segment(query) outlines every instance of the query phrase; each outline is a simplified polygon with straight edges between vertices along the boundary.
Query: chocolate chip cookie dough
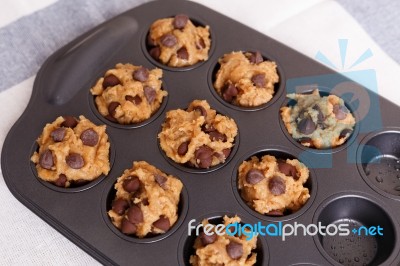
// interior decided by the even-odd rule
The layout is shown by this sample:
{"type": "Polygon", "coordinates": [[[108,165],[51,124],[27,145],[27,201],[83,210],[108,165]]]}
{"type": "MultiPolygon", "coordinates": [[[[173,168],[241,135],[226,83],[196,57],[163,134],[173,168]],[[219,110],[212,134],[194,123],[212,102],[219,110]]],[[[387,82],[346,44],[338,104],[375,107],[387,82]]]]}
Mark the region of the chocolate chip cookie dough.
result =
{"type": "Polygon", "coordinates": [[[168,231],[174,225],[178,218],[177,214],[180,195],[183,185],[179,179],[171,175],[167,175],[155,167],[144,161],[133,162],[133,167],[124,171],[123,175],[119,177],[115,185],[116,195],[108,214],[113,224],[125,234],[130,235],[134,235],[140,238],[146,237],[150,234],[162,234],[168,231]]]}
{"type": "Polygon", "coordinates": [[[226,101],[238,106],[249,107],[255,107],[269,102],[272,98],[275,92],[274,85],[279,82],[279,77],[276,69],[277,67],[276,63],[272,61],[265,61],[260,53],[261,52],[246,52],[246,53],[239,51],[226,54],[221,58],[219,60],[220,67],[215,78],[214,87],[219,95],[226,101]]]}
{"type": "Polygon", "coordinates": [[[154,69],[150,70],[142,66],[135,66],[131,64],[122,64],[118,63],[115,68],[107,71],[103,77],[101,77],[91,89],[91,93],[96,96],[95,102],[100,113],[110,121],[122,124],[129,124],[141,122],[149,118],[159,109],[164,97],[168,94],[161,88],[162,84],[161,78],[163,73],[161,69],[154,69]]]}
{"type": "Polygon", "coordinates": [[[287,97],[298,102],[293,106],[286,106],[281,108],[281,116],[286,128],[291,136],[305,146],[320,149],[332,148],[341,145],[350,137],[355,125],[355,118],[346,107],[343,100],[337,96],[332,95],[321,97],[318,88],[310,94],[288,94],[287,97]]]}
{"type": "MultiPolygon", "coordinates": [[[[256,264],[257,254],[251,251],[256,248],[257,240],[257,236],[253,236],[251,239],[247,240],[245,235],[237,236],[231,236],[227,234],[223,235],[211,234],[207,236],[203,231],[195,241],[194,248],[197,254],[190,256],[190,264],[196,266],[222,265],[243,266],[248,266],[256,264]]],[[[240,218],[236,216],[231,218],[224,216],[224,225],[228,226],[229,224],[240,223],[240,218]]],[[[206,219],[202,222],[203,226],[210,224],[206,219]]]]}
{"type": "Polygon", "coordinates": [[[307,167],[296,159],[278,160],[273,156],[269,155],[265,155],[260,159],[254,156],[248,161],[244,161],[239,167],[238,172],[238,186],[242,198],[249,206],[259,213],[274,216],[281,216],[288,212],[294,212],[301,208],[310,197],[309,190],[304,185],[309,176],[309,171],[307,167]]]}
{"type": "Polygon", "coordinates": [[[110,142],[109,144],[105,125],[97,126],[81,115],[78,120],[71,116],[60,116],[52,123],[45,126],[41,135],[37,140],[40,149],[32,155],[31,160],[35,164],[39,178],[52,183],[60,187],[68,187],[72,185],[77,186],[93,180],[97,178],[102,174],[107,175],[110,169],[109,156],[110,142]]]}
{"type": "Polygon", "coordinates": [[[178,163],[185,164],[199,168],[208,168],[224,162],[229,155],[233,146],[234,139],[237,134],[238,130],[237,126],[233,119],[227,117],[216,113],[205,100],[194,100],[189,106],[187,110],[178,109],[167,112],[166,119],[162,126],[162,130],[158,136],[160,140],[160,146],[169,158],[178,163]]]}
{"type": "Polygon", "coordinates": [[[159,19],[152,24],[148,36],[147,43],[150,55],[155,59],[166,65],[173,67],[179,67],[190,66],[202,61],[206,61],[208,58],[208,54],[211,43],[209,30],[208,26],[204,27],[198,26],[196,27],[190,20],[187,15],[180,14],[172,18],[159,19]]]}

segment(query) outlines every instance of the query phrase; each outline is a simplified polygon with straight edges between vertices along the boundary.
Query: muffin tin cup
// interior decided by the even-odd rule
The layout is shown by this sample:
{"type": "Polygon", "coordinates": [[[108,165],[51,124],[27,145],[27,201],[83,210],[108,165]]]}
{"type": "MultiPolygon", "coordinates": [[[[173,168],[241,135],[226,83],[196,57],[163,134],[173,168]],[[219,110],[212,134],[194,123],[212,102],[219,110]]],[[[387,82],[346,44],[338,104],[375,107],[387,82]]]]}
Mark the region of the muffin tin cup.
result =
{"type": "Polygon", "coordinates": [[[320,224],[327,227],[325,236],[320,235],[314,236],[314,240],[317,247],[321,253],[328,261],[334,265],[366,265],[370,266],[383,265],[390,265],[397,254],[399,247],[398,241],[399,237],[398,226],[396,222],[391,219],[390,212],[382,202],[364,193],[356,192],[352,193],[342,193],[334,195],[326,199],[318,208],[313,219],[314,224],[320,224]],[[332,225],[336,225],[336,230],[343,232],[346,236],[333,235],[329,235],[328,231],[332,234],[335,230],[332,225]],[[345,228],[349,229],[348,235],[340,226],[349,225],[345,228]]]}
{"type": "MultiPolygon", "coordinates": [[[[251,215],[261,221],[276,222],[290,221],[304,214],[309,208],[312,205],[317,193],[317,177],[312,169],[309,168],[309,177],[307,181],[304,186],[308,188],[310,193],[310,197],[304,205],[298,210],[294,212],[287,215],[279,216],[271,216],[264,214],[259,213],[247,204],[243,199],[240,194],[240,190],[238,188],[238,170],[241,163],[248,160],[253,156],[260,158],[265,155],[271,155],[279,159],[297,159],[297,157],[283,147],[277,146],[270,146],[268,147],[259,147],[259,148],[249,152],[238,160],[234,168],[232,175],[232,187],[234,195],[241,206],[245,210],[251,215]]],[[[302,163],[307,167],[307,166],[303,161],[302,163]]]]}

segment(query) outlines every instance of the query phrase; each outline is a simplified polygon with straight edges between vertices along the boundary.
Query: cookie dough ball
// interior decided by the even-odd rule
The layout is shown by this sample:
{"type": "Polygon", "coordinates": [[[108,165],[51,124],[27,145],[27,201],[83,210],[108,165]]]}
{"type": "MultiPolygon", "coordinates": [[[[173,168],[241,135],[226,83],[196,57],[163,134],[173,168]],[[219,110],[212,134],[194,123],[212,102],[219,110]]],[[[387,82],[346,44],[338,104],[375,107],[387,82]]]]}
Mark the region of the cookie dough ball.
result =
{"type": "Polygon", "coordinates": [[[161,69],[154,69],[150,70],[142,66],[135,66],[131,64],[122,64],[118,63],[115,68],[107,71],[104,76],[100,78],[91,90],[92,95],[96,95],[95,102],[100,113],[110,121],[122,124],[129,124],[141,122],[148,119],[159,109],[164,97],[168,94],[162,88],[162,83],[161,78],[163,73],[161,69]]]}
{"type": "Polygon", "coordinates": [[[250,207],[261,214],[265,214],[273,216],[281,216],[288,212],[294,212],[301,208],[310,197],[309,190],[304,185],[309,177],[309,171],[307,167],[296,159],[278,160],[273,156],[269,155],[265,155],[260,159],[254,156],[248,161],[244,161],[239,167],[238,174],[238,186],[242,198],[250,207]]]}
{"type": "Polygon", "coordinates": [[[157,20],[151,25],[148,37],[147,43],[150,55],[155,59],[166,65],[173,67],[181,67],[193,65],[201,61],[205,61],[208,59],[208,55],[211,43],[209,30],[208,26],[204,27],[198,26],[196,27],[190,20],[187,15],[181,14],[176,16],[173,18],[166,18],[157,20]]]}
{"type": "Polygon", "coordinates": [[[293,106],[286,106],[281,108],[281,117],[290,135],[304,146],[319,149],[324,149],[336,147],[343,144],[350,136],[353,131],[355,124],[355,118],[347,108],[342,99],[334,95],[321,97],[318,88],[310,94],[288,94],[287,97],[298,102],[293,106]]]}
{"type": "Polygon", "coordinates": [[[155,167],[144,161],[133,162],[133,167],[124,171],[123,175],[119,177],[115,185],[116,195],[108,214],[113,224],[125,234],[130,235],[134,235],[140,238],[146,237],[150,234],[162,234],[168,231],[176,222],[178,218],[178,206],[183,185],[179,179],[171,175],[167,175],[155,167]]]}
{"type": "Polygon", "coordinates": [[[233,119],[227,117],[216,113],[205,100],[194,100],[189,106],[187,110],[174,110],[167,112],[166,119],[158,136],[160,140],[160,146],[169,158],[178,163],[185,164],[199,168],[208,168],[224,162],[229,155],[234,144],[233,143],[238,131],[237,126],[233,119]]]}
{"type": "MultiPolygon", "coordinates": [[[[248,266],[256,264],[257,253],[252,252],[257,246],[257,235],[246,241],[247,236],[243,234],[240,236],[231,236],[227,234],[222,235],[218,235],[214,233],[207,235],[203,232],[196,238],[194,246],[195,254],[190,257],[190,264],[196,266],[222,265],[243,266],[248,266]]],[[[236,216],[231,218],[224,216],[224,225],[227,226],[230,224],[240,223],[240,218],[236,216]]],[[[210,223],[206,220],[205,219],[202,223],[204,227],[210,223]]],[[[216,226],[214,224],[211,233],[216,226]]]]}
{"type": "Polygon", "coordinates": [[[239,51],[226,54],[221,58],[219,60],[220,67],[215,78],[214,87],[219,95],[226,101],[238,106],[249,107],[255,107],[269,102],[272,98],[275,92],[274,85],[279,82],[279,77],[277,71],[277,66],[275,62],[271,61],[265,61],[260,53],[261,52],[246,52],[246,53],[239,51]]]}
{"type": "Polygon", "coordinates": [[[109,154],[110,143],[109,143],[105,125],[97,126],[83,116],[81,116],[77,119],[71,116],[60,116],[52,123],[45,126],[41,135],[37,140],[40,149],[32,155],[31,161],[36,164],[37,174],[42,180],[50,182],[60,187],[78,186],[84,184],[97,178],[102,174],[107,175],[110,169],[109,154]]]}

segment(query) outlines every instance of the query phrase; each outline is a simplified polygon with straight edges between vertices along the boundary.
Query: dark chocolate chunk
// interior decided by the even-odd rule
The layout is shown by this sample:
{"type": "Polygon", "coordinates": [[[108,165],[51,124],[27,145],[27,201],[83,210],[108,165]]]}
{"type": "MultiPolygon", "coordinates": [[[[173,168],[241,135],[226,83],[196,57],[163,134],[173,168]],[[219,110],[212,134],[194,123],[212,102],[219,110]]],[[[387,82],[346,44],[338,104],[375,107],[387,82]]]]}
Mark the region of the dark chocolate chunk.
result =
{"type": "Polygon", "coordinates": [[[228,102],[232,102],[235,96],[236,97],[238,94],[238,89],[232,84],[230,83],[226,85],[222,91],[222,96],[224,100],[228,102]]]}
{"type": "Polygon", "coordinates": [[[296,140],[301,143],[303,145],[307,145],[311,146],[313,143],[312,144],[312,139],[307,137],[303,137],[296,140]]]}
{"type": "Polygon", "coordinates": [[[79,169],[83,167],[84,165],[84,160],[82,156],[80,154],[76,153],[70,153],[66,158],[66,162],[68,165],[70,167],[74,169],[79,169]]]}
{"type": "Polygon", "coordinates": [[[110,116],[115,117],[115,112],[116,108],[121,104],[118,102],[111,102],[108,106],[108,111],[110,116]]]}
{"type": "Polygon", "coordinates": [[[262,181],[265,177],[262,171],[258,169],[252,168],[254,169],[249,170],[246,175],[246,179],[247,183],[251,184],[253,185],[258,183],[262,181]]]}
{"type": "Polygon", "coordinates": [[[139,105],[142,101],[141,97],[138,95],[135,96],[127,95],[125,96],[125,100],[129,101],[135,104],[135,105],[139,105]]]}
{"type": "Polygon", "coordinates": [[[166,177],[162,175],[156,174],[154,175],[155,179],[155,180],[158,184],[158,185],[164,189],[166,188],[167,177],[166,177]]]}
{"type": "Polygon", "coordinates": [[[142,205],[147,206],[149,205],[149,202],[147,198],[145,198],[141,200],[142,205]]]}
{"type": "Polygon", "coordinates": [[[225,142],[227,139],[226,135],[221,133],[217,131],[213,131],[209,132],[209,134],[211,141],[221,141],[225,142]]]}
{"type": "Polygon", "coordinates": [[[275,176],[271,178],[268,183],[268,187],[271,193],[276,196],[283,194],[286,190],[286,186],[284,181],[281,177],[277,176],[275,176]]]}
{"type": "Polygon", "coordinates": [[[339,137],[340,138],[344,138],[351,135],[352,131],[351,129],[346,129],[348,128],[344,129],[340,132],[339,137]]]}
{"type": "Polygon", "coordinates": [[[41,153],[39,159],[39,163],[42,168],[46,169],[51,170],[51,169],[54,165],[53,156],[52,152],[48,149],[47,149],[41,153]]]}
{"type": "Polygon", "coordinates": [[[317,117],[318,123],[320,123],[324,121],[325,119],[325,117],[323,113],[318,105],[314,105],[313,108],[314,110],[318,112],[318,116],[317,117]]]}
{"type": "Polygon", "coordinates": [[[65,187],[67,180],[67,178],[65,174],[60,174],[58,179],[54,182],[55,185],[59,187],[65,187]]]}
{"type": "Polygon", "coordinates": [[[160,47],[154,47],[149,50],[149,55],[150,53],[151,57],[157,60],[159,59],[161,52],[161,51],[160,47]]]}
{"type": "Polygon", "coordinates": [[[169,229],[171,225],[168,217],[166,217],[162,215],[158,220],[153,223],[153,226],[165,232],[169,229]]]}
{"type": "Polygon", "coordinates": [[[136,81],[144,82],[148,80],[149,76],[149,70],[147,68],[140,66],[142,67],[140,67],[134,71],[132,75],[133,79],[138,80],[136,81]]]}
{"type": "Polygon", "coordinates": [[[271,216],[278,216],[276,217],[282,216],[284,215],[284,211],[282,210],[271,210],[270,212],[266,213],[266,215],[271,216]]]}
{"type": "Polygon", "coordinates": [[[211,244],[215,242],[217,240],[218,236],[213,232],[212,233],[208,235],[203,232],[201,232],[199,236],[199,238],[203,246],[205,246],[209,244],[211,244]]]}
{"type": "Polygon", "coordinates": [[[265,87],[266,83],[265,78],[265,74],[261,73],[262,74],[257,74],[253,75],[253,78],[252,76],[251,80],[254,84],[256,87],[261,88],[265,87]]]}
{"type": "Polygon", "coordinates": [[[66,127],[73,128],[78,124],[78,122],[75,117],[71,116],[63,116],[64,120],[61,124],[62,127],[66,127]]]}
{"type": "Polygon", "coordinates": [[[156,97],[156,92],[152,87],[146,86],[144,88],[144,94],[149,104],[152,104],[154,101],[156,97]]]}
{"type": "Polygon", "coordinates": [[[213,126],[214,125],[204,124],[202,127],[202,131],[206,133],[208,133],[212,132],[216,130],[213,126]]]}
{"type": "Polygon", "coordinates": [[[250,54],[248,58],[250,62],[250,63],[254,64],[258,64],[262,62],[263,62],[263,58],[260,52],[258,51],[254,51],[256,52],[250,52],[250,54]]]}
{"type": "Polygon", "coordinates": [[[294,180],[298,180],[299,178],[298,174],[297,173],[296,167],[288,163],[284,162],[278,162],[278,167],[279,171],[286,175],[287,176],[292,176],[294,180]]]}
{"type": "Polygon", "coordinates": [[[119,84],[121,84],[120,81],[115,75],[111,74],[107,76],[106,76],[103,81],[102,85],[105,90],[107,87],[111,87],[115,86],[119,84]]]}
{"type": "Polygon", "coordinates": [[[243,247],[241,243],[239,243],[231,241],[226,247],[226,250],[230,258],[236,260],[242,257],[243,253],[243,247]]]}
{"type": "Polygon", "coordinates": [[[188,150],[188,146],[190,142],[188,141],[181,143],[179,147],[178,148],[178,155],[183,156],[186,154],[188,150]]]}
{"type": "Polygon", "coordinates": [[[168,33],[160,37],[161,44],[167,47],[172,47],[176,45],[177,43],[178,42],[176,37],[172,34],[170,33],[168,33]]]}
{"type": "Polygon", "coordinates": [[[93,147],[97,144],[99,140],[99,136],[96,131],[91,128],[89,129],[87,129],[81,133],[80,138],[82,141],[82,142],[84,145],[93,147]]]}
{"type": "Polygon", "coordinates": [[[173,27],[176,29],[183,29],[186,25],[189,19],[189,17],[187,15],[183,14],[179,14],[177,15],[176,15],[173,21],[173,27]]]}
{"type": "Polygon", "coordinates": [[[208,168],[211,166],[213,157],[213,153],[214,153],[213,149],[205,145],[204,145],[200,147],[195,151],[195,157],[198,167],[203,168],[208,168]]]}
{"type": "Polygon", "coordinates": [[[338,120],[344,120],[349,112],[349,110],[345,107],[347,106],[337,104],[333,106],[333,112],[338,120]]]}
{"type": "Polygon", "coordinates": [[[189,59],[189,55],[187,49],[185,47],[181,47],[177,52],[177,57],[183,60],[187,60],[189,59]]]}
{"type": "Polygon", "coordinates": [[[308,135],[313,133],[316,129],[316,125],[313,121],[311,117],[307,117],[303,119],[297,124],[298,131],[303,134],[308,135]]]}
{"type": "Polygon", "coordinates": [[[138,177],[136,176],[128,176],[123,182],[122,187],[123,185],[124,190],[130,193],[136,192],[139,189],[140,185],[140,181],[138,177]]]}
{"type": "Polygon", "coordinates": [[[196,48],[199,50],[203,49],[207,46],[206,45],[203,38],[200,38],[198,42],[196,44],[196,48]]]}
{"type": "Polygon", "coordinates": [[[194,107],[193,110],[196,111],[200,113],[200,115],[204,116],[205,120],[207,117],[207,113],[206,109],[202,106],[199,105],[199,106],[194,107]]]}
{"type": "Polygon", "coordinates": [[[127,214],[128,219],[131,223],[136,224],[140,223],[144,221],[143,217],[143,213],[141,209],[138,206],[134,205],[128,209],[127,214]]]}
{"type": "Polygon", "coordinates": [[[137,230],[137,228],[135,224],[131,223],[128,219],[124,218],[123,217],[121,224],[121,229],[122,233],[130,235],[131,234],[135,234],[137,230]]]}
{"type": "Polygon", "coordinates": [[[129,202],[122,198],[117,198],[119,199],[114,200],[112,204],[112,210],[118,214],[119,215],[123,215],[128,208],[129,206],[129,202]]]}
{"type": "Polygon", "coordinates": [[[65,136],[65,130],[66,132],[65,128],[61,127],[63,128],[58,128],[52,131],[50,135],[52,138],[54,142],[59,142],[63,141],[63,140],[65,136]]]}

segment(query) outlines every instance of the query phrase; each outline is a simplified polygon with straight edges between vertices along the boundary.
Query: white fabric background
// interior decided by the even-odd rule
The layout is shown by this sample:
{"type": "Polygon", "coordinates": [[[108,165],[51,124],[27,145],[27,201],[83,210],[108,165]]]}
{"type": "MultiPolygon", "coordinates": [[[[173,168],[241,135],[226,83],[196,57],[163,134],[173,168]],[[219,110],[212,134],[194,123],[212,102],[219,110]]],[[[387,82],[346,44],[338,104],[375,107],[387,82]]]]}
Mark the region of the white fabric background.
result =
{"type": "MultiPolygon", "coordinates": [[[[400,105],[400,95],[397,88],[400,83],[400,67],[378,47],[350,15],[335,2],[330,0],[305,0],[301,1],[283,0],[279,1],[267,0],[250,0],[246,1],[238,0],[197,0],[201,3],[276,39],[313,58],[319,50],[326,55],[337,65],[341,66],[337,39],[349,39],[348,56],[348,61],[352,62],[364,51],[369,48],[374,56],[359,65],[357,69],[375,69],[377,76],[379,93],[394,102],[400,105]]],[[[0,233],[0,265],[94,265],[98,263],[72,243],[49,226],[16,200],[8,190],[0,173],[0,200],[1,204],[0,233]]],[[[1,116],[0,131],[0,149],[8,131],[23,111],[29,99],[34,79],[34,76],[0,93],[0,112],[1,116]]],[[[54,2],[53,0],[41,1],[3,0],[0,12],[0,27],[23,16],[54,2]]]]}

